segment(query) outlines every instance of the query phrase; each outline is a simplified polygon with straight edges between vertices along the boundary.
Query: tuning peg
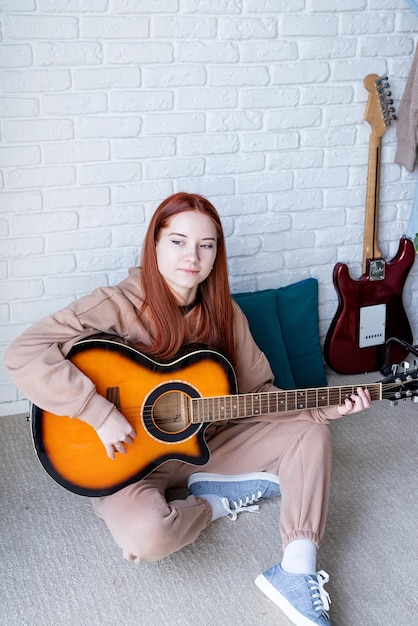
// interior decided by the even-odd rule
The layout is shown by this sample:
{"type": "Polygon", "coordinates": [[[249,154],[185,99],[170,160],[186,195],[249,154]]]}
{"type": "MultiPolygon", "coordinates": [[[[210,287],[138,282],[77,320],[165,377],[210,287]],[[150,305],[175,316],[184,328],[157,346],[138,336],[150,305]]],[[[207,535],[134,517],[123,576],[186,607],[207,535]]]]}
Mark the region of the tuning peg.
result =
{"type": "Polygon", "coordinates": [[[398,371],[398,366],[399,368],[398,364],[392,364],[391,369],[393,377],[394,376],[396,375],[398,371]]]}
{"type": "Polygon", "coordinates": [[[403,368],[404,372],[407,372],[409,370],[410,366],[409,362],[407,361],[403,361],[401,365],[403,368]]]}
{"type": "Polygon", "coordinates": [[[418,403],[418,396],[416,395],[411,398],[414,403],[418,403]]]}

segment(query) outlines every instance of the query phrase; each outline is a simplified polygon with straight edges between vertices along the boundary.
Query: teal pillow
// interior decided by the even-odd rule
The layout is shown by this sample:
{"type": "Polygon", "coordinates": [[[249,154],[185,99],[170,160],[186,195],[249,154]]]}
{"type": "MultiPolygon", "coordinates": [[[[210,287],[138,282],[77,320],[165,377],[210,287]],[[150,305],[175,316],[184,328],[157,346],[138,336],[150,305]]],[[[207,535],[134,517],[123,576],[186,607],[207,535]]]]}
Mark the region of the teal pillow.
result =
{"type": "Polygon", "coordinates": [[[275,377],[274,383],[282,389],[293,389],[296,385],[288,358],[286,346],[277,312],[277,290],[272,289],[252,293],[232,294],[234,299],[247,317],[252,335],[259,348],[265,353],[269,361],[275,377]]]}
{"type": "Polygon", "coordinates": [[[310,278],[291,285],[277,289],[277,310],[294,378],[298,388],[327,386],[327,382],[319,336],[318,293],[318,280],[310,278]]]}
{"type": "Polygon", "coordinates": [[[327,382],[319,337],[318,294],[318,283],[316,279],[310,278],[282,288],[266,290],[251,293],[233,294],[234,299],[247,317],[254,340],[267,357],[273,370],[276,385],[281,388],[288,389],[327,386],[327,382]]]}

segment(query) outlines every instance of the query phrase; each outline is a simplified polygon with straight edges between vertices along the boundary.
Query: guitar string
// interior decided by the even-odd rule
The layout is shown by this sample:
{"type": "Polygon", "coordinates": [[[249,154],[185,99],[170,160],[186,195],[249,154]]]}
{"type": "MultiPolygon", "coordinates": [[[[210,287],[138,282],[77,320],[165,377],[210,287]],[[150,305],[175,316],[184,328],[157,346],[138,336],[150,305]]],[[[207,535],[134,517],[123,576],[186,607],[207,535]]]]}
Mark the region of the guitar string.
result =
{"type": "MultiPolygon", "coordinates": [[[[343,399],[351,395],[359,385],[349,386],[334,388],[325,388],[301,390],[287,390],[275,392],[261,392],[257,394],[239,394],[224,396],[189,398],[191,406],[203,405],[203,413],[204,417],[207,413],[204,409],[205,405],[210,406],[213,420],[213,409],[217,408],[219,414],[219,406],[215,408],[215,404],[235,404],[232,408],[228,407],[229,411],[236,417],[245,417],[255,414],[260,411],[264,413],[283,412],[287,410],[295,410],[307,408],[322,408],[339,405],[343,399]],[[260,408],[253,412],[254,403],[260,408]],[[276,403],[276,410],[269,410],[276,403]],[[311,399],[315,397],[315,403],[311,399]]],[[[372,400],[380,399],[380,388],[384,399],[390,390],[406,387],[400,380],[389,383],[377,383],[361,386],[370,390],[372,394],[372,400]]],[[[181,402],[178,398],[176,411],[165,408],[159,411],[157,423],[170,422],[175,421],[173,415],[181,414],[181,402]]],[[[132,421],[138,421],[142,419],[139,412],[143,405],[122,406],[118,409],[132,421]]],[[[186,401],[186,413],[190,414],[190,404],[186,401]]],[[[224,417],[225,409],[220,410],[220,417],[224,417]]],[[[174,392],[176,396],[185,395],[180,392],[174,392]]],[[[147,406],[150,416],[154,412],[147,406]]]]}

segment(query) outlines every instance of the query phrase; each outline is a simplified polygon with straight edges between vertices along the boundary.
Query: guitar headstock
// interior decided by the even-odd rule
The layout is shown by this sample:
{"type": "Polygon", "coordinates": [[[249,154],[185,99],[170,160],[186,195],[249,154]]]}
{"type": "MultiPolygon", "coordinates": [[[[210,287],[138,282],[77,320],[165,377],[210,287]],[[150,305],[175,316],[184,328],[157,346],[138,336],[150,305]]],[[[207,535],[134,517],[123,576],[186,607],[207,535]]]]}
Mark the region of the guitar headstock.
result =
{"type": "Polygon", "coordinates": [[[390,85],[387,76],[380,77],[375,74],[369,74],[364,80],[364,86],[369,91],[369,95],[364,118],[370,125],[374,134],[381,137],[390,125],[392,120],[396,120],[395,110],[393,106],[393,100],[391,97],[390,85]]]}
{"type": "Polygon", "coordinates": [[[392,374],[385,377],[382,381],[382,395],[384,399],[389,399],[391,403],[396,405],[399,400],[403,399],[405,401],[408,397],[414,402],[418,402],[418,371],[415,365],[414,371],[409,371],[409,363],[405,362],[402,365],[403,371],[399,372],[399,366],[397,365],[392,366],[392,374]]]}

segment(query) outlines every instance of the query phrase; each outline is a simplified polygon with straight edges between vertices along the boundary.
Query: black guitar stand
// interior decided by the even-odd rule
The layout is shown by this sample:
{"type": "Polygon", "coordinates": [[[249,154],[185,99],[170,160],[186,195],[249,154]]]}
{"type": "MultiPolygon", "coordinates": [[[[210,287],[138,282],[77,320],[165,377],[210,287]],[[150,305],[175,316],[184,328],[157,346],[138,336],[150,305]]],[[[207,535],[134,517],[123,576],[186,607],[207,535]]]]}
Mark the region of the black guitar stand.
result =
{"type": "Polygon", "coordinates": [[[404,340],[396,337],[391,337],[386,340],[385,345],[385,357],[384,362],[380,370],[381,373],[385,376],[389,375],[392,371],[392,364],[390,360],[390,348],[393,343],[397,343],[403,347],[410,353],[411,353],[418,358],[418,346],[414,346],[410,344],[404,340]]]}

